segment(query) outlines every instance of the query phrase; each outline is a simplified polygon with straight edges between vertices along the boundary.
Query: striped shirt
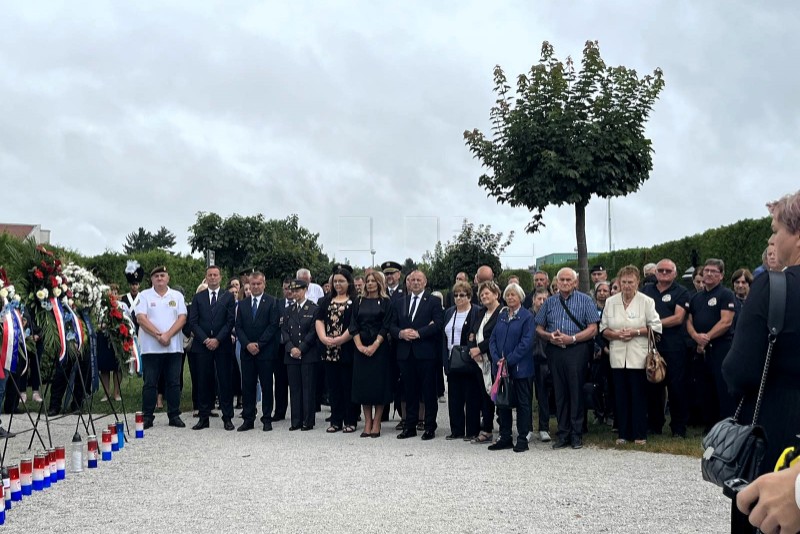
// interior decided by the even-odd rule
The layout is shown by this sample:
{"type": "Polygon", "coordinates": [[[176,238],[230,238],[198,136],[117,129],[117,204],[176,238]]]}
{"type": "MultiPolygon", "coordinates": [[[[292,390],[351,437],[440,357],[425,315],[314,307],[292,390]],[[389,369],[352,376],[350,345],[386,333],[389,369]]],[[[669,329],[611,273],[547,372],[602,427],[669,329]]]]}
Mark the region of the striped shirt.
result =
{"type": "Polygon", "coordinates": [[[585,329],[588,325],[599,322],[596,304],[591,297],[578,291],[574,291],[564,302],[576,319],[584,324],[583,328],[578,326],[567,314],[560,302],[561,296],[559,292],[546,300],[535,317],[536,324],[545,328],[546,332],[553,332],[557,330],[566,335],[572,336],[585,329]]]}

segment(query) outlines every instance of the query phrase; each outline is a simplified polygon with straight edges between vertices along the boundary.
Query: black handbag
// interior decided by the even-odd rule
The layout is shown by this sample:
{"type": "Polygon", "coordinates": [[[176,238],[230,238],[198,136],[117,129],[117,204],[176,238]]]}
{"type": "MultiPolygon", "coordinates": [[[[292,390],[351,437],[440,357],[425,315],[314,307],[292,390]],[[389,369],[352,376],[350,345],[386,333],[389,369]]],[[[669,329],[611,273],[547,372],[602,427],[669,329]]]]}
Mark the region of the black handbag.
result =
{"type": "Polygon", "coordinates": [[[760,465],[763,459],[767,444],[766,431],[757,422],[774,344],[778,335],[783,330],[786,296],[786,281],[783,273],[769,272],[770,280],[770,294],[768,318],[768,347],[751,425],[743,425],[737,422],[743,405],[744,397],[740,402],[734,416],[718,422],[702,440],[704,452],[701,462],[701,468],[703,479],[721,487],[729,480],[739,478],[751,482],[760,474],[760,465]]]}
{"type": "Polygon", "coordinates": [[[499,371],[498,387],[496,397],[494,403],[497,408],[514,408],[513,381],[508,372],[506,362],[499,371]]]}
{"type": "Polygon", "coordinates": [[[456,345],[450,350],[449,359],[449,369],[448,374],[462,374],[470,371],[470,367],[475,365],[469,354],[469,347],[461,345],[456,345]]]}

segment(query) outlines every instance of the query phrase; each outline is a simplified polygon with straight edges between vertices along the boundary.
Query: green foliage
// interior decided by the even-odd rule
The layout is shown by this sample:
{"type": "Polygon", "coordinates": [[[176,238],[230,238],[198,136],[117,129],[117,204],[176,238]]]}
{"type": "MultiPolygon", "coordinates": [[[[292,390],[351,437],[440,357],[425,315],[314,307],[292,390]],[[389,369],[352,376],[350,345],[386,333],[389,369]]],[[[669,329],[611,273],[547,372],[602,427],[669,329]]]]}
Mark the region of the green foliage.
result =
{"type": "MultiPolygon", "coordinates": [[[[721,258],[726,264],[726,278],[722,281],[729,286],[729,276],[739,267],[746,267],[752,270],[761,264],[761,257],[771,233],[771,217],[766,217],[759,219],[745,219],[733,224],[724,226],[677,240],[659,244],[649,248],[638,248],[626,249],[603,254],[593,258],[593,262],[604,265],[609,271],[609,278],[613,278],[619,268],[629,264],[635,265],[641,269],[644,264],[651,262],[656,263],[662,259],[669,258],[677,264],[680,276],[687,268],[692,266],[692,250],[697,252],[699,265],[709,258],[721,258]]],[[[550,274],[552,279],[558,269],[564,266],[575,267],[575,261],[556,266],[539,266],[550,274]]]]}
{"type": "Polygon", "coordinates": [[[145,270],[145,275],[142,288],[149,287],[149,271],[159,265],[166,265],[170,276],[170,287],[183,287],[186,299],[190,299],[205,276],[205,264],[204,260],[185,255],[173,254],[163,250],[151,250],[144,252],[125,254],[107,251],[97,256],[83,258],[76,262],[93,272],[105,283],[117,283],[120,288],[120,293],[126,293],[128,285],[124,273],[127,261],[132,259],[138,261],[145,270]]]}
{"type": "Polygon", "coordinates": [[[496,275],[502,271],[499,257],[513,239],[513,230],[504,242],[502,233],[492,233],[490,225],[482,225],[476,226],[464,219],[460,234],[444,245],[438,242],[432,253],[428,252],[423,256],[424,265],[419,265],[428,278],[428,286],[434,288],[451,288],[456,273],[460,271],[466,272],[469,280],[476,273],[478,268],[483,265],[488,265],[496,275]]]}
{"type": "Polygon", "coordinates": [[[523,290],[527,293],[533,288],[533,275],[526,269],[512,269],[508,270],[504,270],[497,278],[500,287],[505,288],[508,283],[508,279],[512,276],[517,276],[523,290]]]}
{"type": "Polygon", "coordinates": [[[126,242],[123,246],[123,249],[126,254],[130,254],[138,252],[143,252],[156,249],[168,250],[176,245],[176,240],[175,235],[163,226],[156,232],[152,233],[140,226],[136,232],[131,233],[126,236],[126,242]]]}
{"type": "Polygon", "coordinates": [[[586,41],[580,72],[576,72],[572,59],[558,60],[549,42],[543,42],[539,63],[517,78],[517,87],[514,95],[501,66],[495,66],[494,77],[497,100],[490,112],[493,133],[491,140],[477,129],[464,132],[465,141],[471,152],[489,170],[477,180],[500,203],[525,207],[535,213],[525,230],[535,232],[543,226],[543,212],[550,205],[574,204],[576,212],[576,232],[582,289],[588,289],[588,268],[585,233],[585,209],[593,195],[605,198],[625,195],[637,191],[647,178],[652,167],[651,142],[644,134],[644,126],[655,101],[665,84],[660,68],[640,79],[635,70],[608,66],[602,61],[597,41],[586,41]]]}
{"type": "Polygon", "coordinates": [[[304,267],[309,268],[317,281],[327,277],[332,265],[327,256],[323,253],[317,240],[319,236],[300,226],[298,216],[293,214],[281,220],[275,219],[267,220],[261,215],[245,217],[235,214],[225,219],[214,213],[198,212],[196,223],[189,227],[189,243],[193,252],[215,250],[215,263],[229,273],[235,273],[248,268],[254,267],[264,272],[267,278],[281,279],[286,276],[294,276],[297,269],[304,267]]]}

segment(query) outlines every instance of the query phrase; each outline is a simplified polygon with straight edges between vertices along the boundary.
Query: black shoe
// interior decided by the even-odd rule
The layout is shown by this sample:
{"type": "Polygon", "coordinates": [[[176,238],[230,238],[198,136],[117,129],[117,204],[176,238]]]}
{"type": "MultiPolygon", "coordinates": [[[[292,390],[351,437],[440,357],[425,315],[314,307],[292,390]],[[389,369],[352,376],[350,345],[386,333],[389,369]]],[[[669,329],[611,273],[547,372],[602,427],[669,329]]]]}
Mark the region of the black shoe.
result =
{"type": "Polygon", "coordinates": [[[330,415],[329,417],[325,418],[325,422],[330,422],[332,418],[330,415]]]}
{"type": "Polygon", "coordinates": [[[461,439],[465,436],[461,435],[451,434],[445,437],[446,440],[454,440],[461,439]]]}
{"type": "Polygon", "coordinates": [[[54,417],[60,415],[60,411],[57,409],[52,409],[52,408],[47,410],[47,416],[50,417],[54,417]]]}
{"type": "Polygon", "coordinates": [[[236,428],[230,419],[223,419],[223,422],[224,430],[228,431],[232,431],[236,428]]]}
{"type": "Polygon", "coordinates": [[[435,432],[431,430],[430,431],[426,431],[422,434],[421,439],[421,440],[426,441],[431,440],[435,438],[435,432]]]}
{"type": "Polygon", "coordinates": [[[555,449],[560,449],[567,448],[570,444],[568,440],[564,439],[558,439],[557,441],[553,443],[552,448],[555,449]]]}
{"type": "Polygon", "coordinates": [[[154,423],[155,422],[151,419],[145,419],[143,425],[143,429],[145,429],[145,430],[153,427],[154,423]]]}
{"type": "Polygon", "coordinates": [[[582,438],[578,437],[573,437],[572,441],[571,442],[571,447],[574,449],[581,449],[583,445],[582,442],[582,438]]]}
{"type": "Polygon", "coordinates": [[[493,451],[509,449],[513,448],[513,442],[509,439],[507,440],[499,440],[495,443],[488,446],[487,449],[493,451]]]}
{"type": "Polygon", "coordinates": [[[272,422],[282,421],[285,419],[285,415],[278,415],[276,414],[271,418],[272,422]]]}
{"type": "Polygon", "coordinates": [[[301,431],[309,431],[313,429],[315,427],[311,426],[302,426],[301,429],[301,431]]]}
{"type": "Polygon", "coordinates": [[[272,431],[273,429],[271,422],[264,422],[263,425],[263,431],[265,432],[272,431]]]}
{"type": "Polygon", "coordinates": [[[177,416],[169,420],[169,426],[180,428],[184,428],[186,426],[184,422],[182,421],[180,417],[177,416]]]}
{"type": "Polygon", "coordinates": [[[243,407],[242,403],[240,400],[239,403],[238,401],[234,407],[234,409],[241,410],[243,407]]]}
{"type": "Polygon", "coordinates": [[[518,453],[520,452],[524,452],[529,450],[529,446],[527,441],[525,441],[518,439],[516,443],[513,448],[513,451],[518,453]]]}
{"type": "Polygon", "coordinates": [[[0,427],[0,438],[12,438],[16,436],[16,433],[5,430],[4,428],[0,427]]]}
{"type": "Polygon", "coordinates": [[[237,428],[237,432],[242,432],[252,430],[254,429],[254,423],[245,421],[237,428]]]}
{"type": "Polygon", "coordinates": [[[422,421],[421,421],[417,423],[416,428],[417,431],[424,431],[425,423],[422,421]]]}
{"type": "Polygon", "coordinates": [[[209,419],[204,417],[200,417],[198,421],[192,428],[192,430],[200,430],[204,429],[209,428],[210,424],[209,423],[209,419]]]}
{"type": "Polygon", "coordinates": [[[397,435],[397,439],[405,439],[417,436],[417,434],[416,430],[412,429],[408,430],[405,430],[399,434],[397,435]]]}
{"type": "Polygon", "coordinates": [[[395,430],[397,430],[402,431],[404,428],[404,423],[405,422],[401,421],[395,426],[395,430]]]}
{"type": "Polygon", "coordinates": [[[300,429],[302,427],[298,425],[297,426],[293,425],[289,427],[289,431],[295,431],[300,429]]]}

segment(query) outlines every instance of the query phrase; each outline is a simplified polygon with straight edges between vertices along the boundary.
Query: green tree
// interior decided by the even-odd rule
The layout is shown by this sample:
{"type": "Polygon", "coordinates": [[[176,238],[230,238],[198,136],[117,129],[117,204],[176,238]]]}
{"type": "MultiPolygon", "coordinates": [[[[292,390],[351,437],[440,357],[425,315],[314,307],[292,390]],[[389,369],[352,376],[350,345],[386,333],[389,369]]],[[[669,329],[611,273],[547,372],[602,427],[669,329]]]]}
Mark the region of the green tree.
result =
{"type": "Polygon", "coordinates": [[[439,242],[432,253],[427,251],[423,258],[423,262],[427,265],[426,272],[430,287],[439,288],[450,288],[456,272],[465,271],[471,278],[481,265],[489,265],[497,276],[502,271],[499,257],[513,239],[514,232],[510,233],[507,239],[503,240],[503,234],[491,232],[491,225],[480,225],[476,227],[473,223],[463,220],[461,232],[452,240],[443,245],[439,242]]]}
{"type": "Polygon", "coordinates": [[[267,220],[261,215],[243,217],[236,213],[225,219],[214,213],[198,212],[196,223],[189,227],[190,236],[188,242],[193,252],[200,251],[215,250],[215,263],[231,274],[246,268],[254,267],[263,271],[268,278],[280,279],[286,276],[293,276],[298,268],[305,267],[311,270],[316,280],[322,280],[330,273],[331,264],[318,242],[319,235],[311,232],[300,225],[298,216],[293,214],[283,219],[273,219],[267,220]]]}
{"type": "Polygon", "coordinates": [[[157,232],[152,233],[139,226],[138,231],[130,233],[126,237],[126,242],[123,246],[124,252],[127,254],[159,249],[164,250],[168,250],[176,244],[176,240],[175,235],[163,226],[157,232]]]}
{"type": "Polygon", "coordinates": [[[490,140],[477,129],[463,132],[469,150],[489,171],[479,177],[479,183],[500,203],[525,207],[535,212],[525,231],[533,233],[543,227],[543,212],[550,205],[574,205],[581,290],[587,291],[589,282],[585,222],[585,210],[593,194],[603,198],[623,196],[638,190],[652,171],[652,142],[645,136],[644,127],[654,103],[664,86],[662,71],[658,69],[640,79],[635,71],[622,66],[610,67],[601,59],[598,41],[586,41],[580,72],[576,72],[572,59],[558,60],[551,43],[543,42],[539,63],[517,78],[516,94],[512,94],[503,70],[498,64],[493,71],[497,101],[490,111],[493,132],[490,140]]]}

